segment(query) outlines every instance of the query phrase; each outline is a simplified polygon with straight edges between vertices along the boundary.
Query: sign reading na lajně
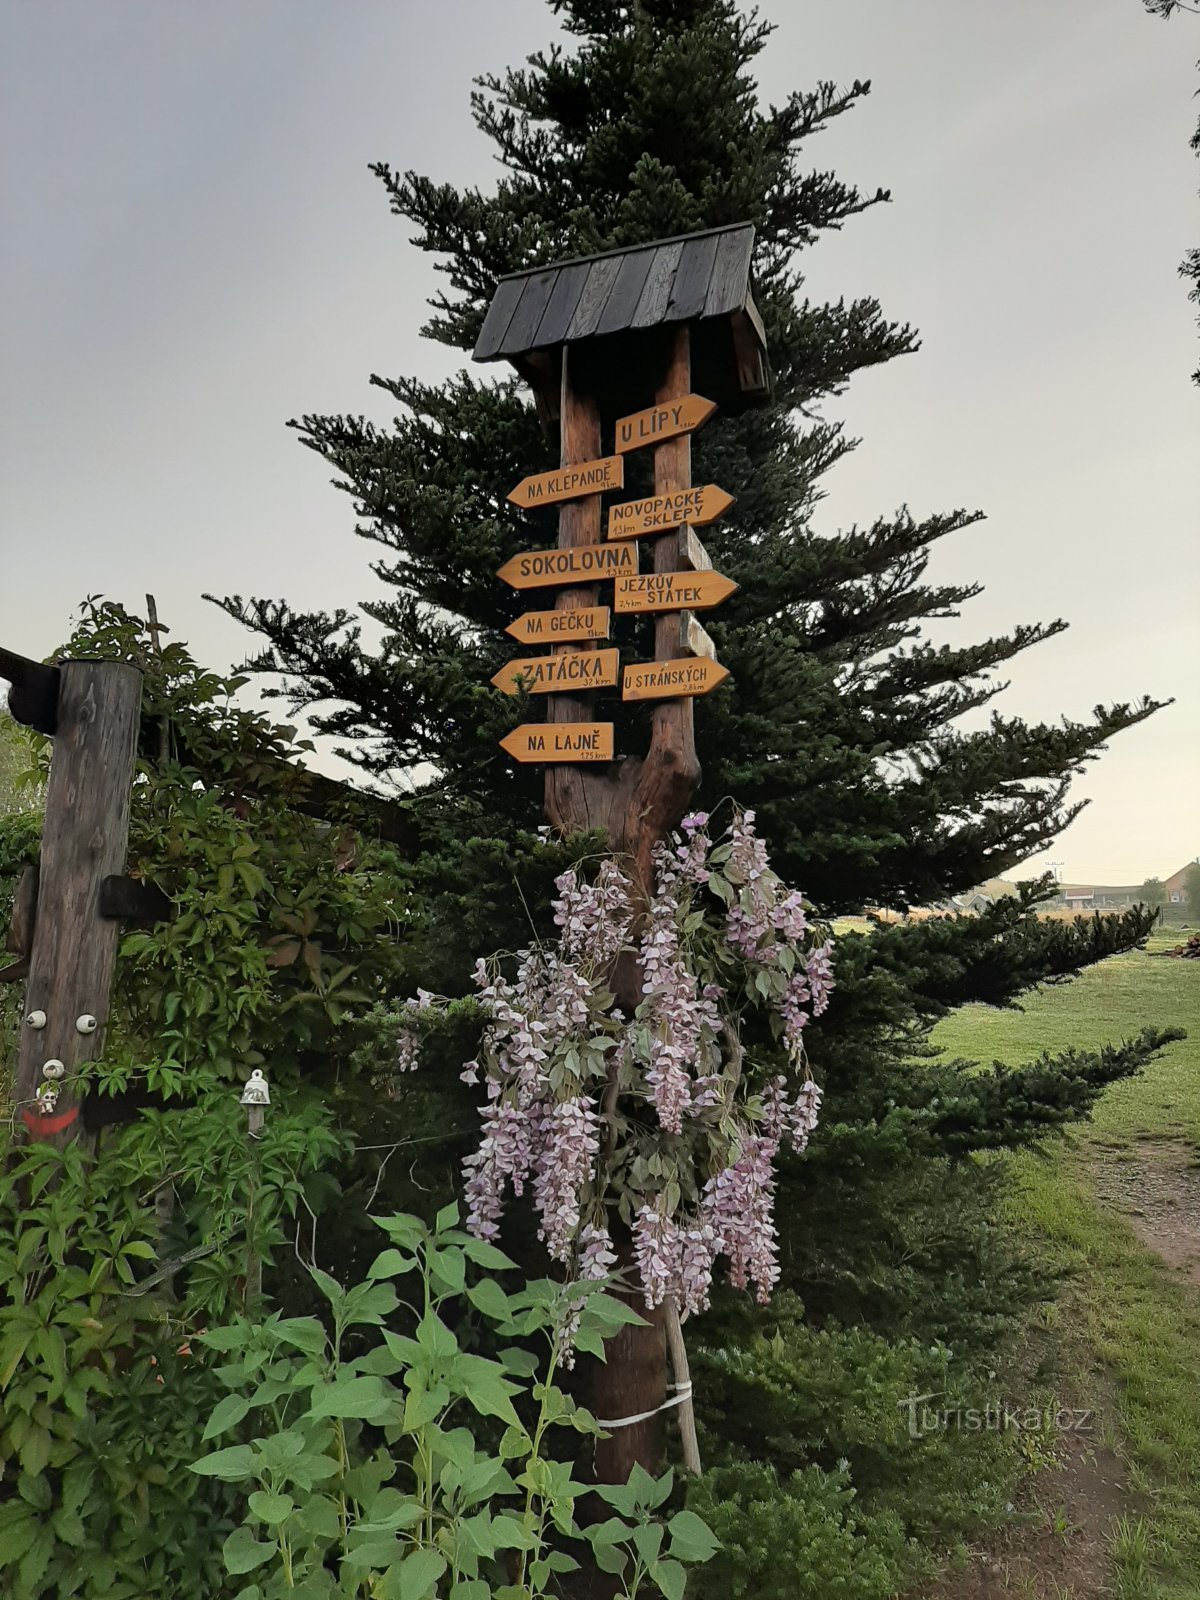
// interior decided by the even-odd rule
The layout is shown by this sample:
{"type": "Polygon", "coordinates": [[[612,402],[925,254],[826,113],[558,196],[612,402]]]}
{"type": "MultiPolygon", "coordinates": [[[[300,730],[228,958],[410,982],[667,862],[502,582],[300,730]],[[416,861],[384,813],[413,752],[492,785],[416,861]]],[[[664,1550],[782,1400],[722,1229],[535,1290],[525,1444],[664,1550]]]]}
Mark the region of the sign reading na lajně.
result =
{"type": "Polygon", "coordinates": [[[714,571],[692,572],[656,573],[618,578],[615,585],[614,608],[617,613],[635,613],[710,609],[720,604],[740,587],[733,581],[714,571]]]}
{"type": "Polygon", "coordinates": [[[520,725],[500,741],[501,747],[520,763],[583,762],[609,761],[613,759],[613,723],[543,723],[520,725]]]}
{"type": "Polygon", "coordinates": [[[620,502],[609,507],[608,516],[608,539],[615,540],[662,533],[682,524],[705,525],[717,519],[734,503],[734,498],[713,483],[702,487],[681,489],[639,500],[620,502]]]}
{"type": "Polygon", "coordinates": [[[624,459],[618,455],[570,465],[524,478],[507,497],[510,502],[522,508],[530,508],[623,488],[624,459]]]}
{"type": "Polygon", "coordinates": [[[517,589],[562,584],[583,584],[638,572],[637,546],[587,545],[560,549],[523,552],[513,557],[498,570],[497,577],[517,589]]]}
{"type": "Polygon", "coordinates": [[[615,426],[615,446],[619,454],[656,444],[666,439],[695,431],[713,415],[717,408],[715,403],[698,394],[688,394],[618,419],[615,426]]]}
{"type": "Polygon", "coordinates": [[[508,662],[489,681],[502,692],[515,695],[523,689],[529,693],[573,693],[617,685],[619,670],[619,650],[613,648],[587,651],[564,651],[545,656],[518,659],[508,662]]]}
{"type": "Polygon", "coordinates": [[[703,657],[688,657],[676,659],[634,664],[625,666],[623,680],[623,699],[627,701],[698,695],[710,692],[729,676],[729,670],[714,660],[703,657]]]}

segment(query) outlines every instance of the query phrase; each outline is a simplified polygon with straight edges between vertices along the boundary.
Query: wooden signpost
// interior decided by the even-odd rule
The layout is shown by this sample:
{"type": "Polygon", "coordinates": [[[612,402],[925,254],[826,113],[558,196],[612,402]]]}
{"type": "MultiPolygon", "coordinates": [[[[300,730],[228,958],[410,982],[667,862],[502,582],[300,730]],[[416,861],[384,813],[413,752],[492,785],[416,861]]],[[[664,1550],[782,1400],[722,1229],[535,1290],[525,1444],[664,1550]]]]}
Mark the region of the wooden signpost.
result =
{"type": "Polygon", "coordinates": [[[639,500],[622,502],[610,507],[608,517],[608,539],[624,539],[661,534],[684,524],[705,525],[714,521],[733,505],[735,499],[715,484],[697,488],[687,487],[639,500]]]}
{"type": "Polygon", "coordinates": [[[686,657],[680,659],[627,665],[624,669],[622,698],[628,701],[706,694],[715,688],[729,676],[729,670],[714,660],[701,657],[686,657]]]}
{"type": "Polygon", "coordinates": [[[502,692],[515,695],[523,689],[528,693],[583,692],[596,688],[616,686],[619,674],[619,651],[614,648],[599,650],[573,650],[556,652],[547,656],[518,659],[509,662],[489,680],[502,692]]]}
{"type": "Polygon", "coordinates": [[[654,573],[642,576],[634,575],[617,579],[614,594],[614,610],[618,613],[650,613],[710,609],[720,604],[736,591],[739,585],[715,571],[654,573]]]}
{"type": "Polygon", "coordinates": [[[500,741],[502,747],[520,763],[585,762],[607,762],[613,759],[613,725],[609,723],[550,723],[522,724],[500,741]]]}
{"type": "MultiPolygon", "coordinates": [[[[769,371],[763,329],[749,286],[753,227],[738,224],[511,274],[497,284],[474,352],[477,360],[507,359],[532,388],[543,422],[559,424],[560,468],[526,478],[508,498],[524,508],[560,502],[557,550],[523,552],[505,563],[498,576],[516,590],[556,586],[553,610],[526,612],[506,630],[524,645],[569,646],[565,651],[508,662],[491,680],[504,693],[525,689],[546,694],[547,722],[516,727],[500,744],[517,763],[544,764],[544,815],[560,836],[599,831],[629,871],[639,918],[654,892],[654,853],[692,804],[701,773],[694,731],[694,701],[729,678],[693,611],[715,607],[738,589],[717,571],[693,531],[728,512],[734,499],[716,484],[692,485],[692,435],[721,407],[732,411],[769,394],[769,371]],[[653,659],[624,666],[622,740],[644,719],[650,736],[614,760],[614,724],[595,721],[594,689],[618,682],[620,646],[603,648],[612,614],[653,614],[653,625],[622,623],[626,638],[653,632],[653,659]],[[643,448],[653,452],[653,495],[609,506],[605,536],[602,494],[624,488],[623,458],[643,448]],[[639,539],[650,540],[644,576],[638,561],[639,539]],[[692,391],[694,355],[699,382],[713,400],[692,391]],[[602,584],[614,583],[611,606],[602,584]]],[[[677,1306],[671,1301],[648,1311],[635,1290],[619,1290],[641,1314],[638,1324],[617,1330],[593,1376],[590,1406],[597,1416],[623,1419],[594,1449],[599,1481],[624,1484],[635,1462],[656,1472],[661,1461],[663,1415],[668,1403],[665,1346],[670,1342],[677,1389],[690,1392],[677,1306]]],[[[617,1003],[631,1016],[642,995],[638,961],[626,953],[608,977],[617,1003]]],[[[636,1281],[635,1253],[628,1230],[615,1227],[614,1242],[622,1278],[636,1281]]],[[[685,1464],[699,1471],[689,1401],[679,1405],[685,1464]]],[[[623,1090],[614,1072],[601,1098],[619,1120],[623,1090]]]]}
{"type": "Polygon", "coordinates": [[[654,406],[618,419],[615,425],[616,450],[620,454],[657,444],[668,438],[695,431],[713,415],[717,408],[714,402],[696,394],[688,394],[677,400],[654,406]]]}
{"type": "Polygon", "coordinates": [[[523,552],[513,557],[499,569],[497,576],[513,588],[522,589],[560,584],[593,582],[601,578],[609,578],[638,572],[637,546],[618,546],[595,544],[573,548],[523,552]]]}
{"type": "Polygon", "coordinates": [[[525,612],[504,630],[520,642],[528,644],[585,641],[607,639],[610,635],[611,609],[605,605],[564,610],[525,612]]]}
{"type": "Polygon", "coordinates": [[[594,494],[623,487],[624,462],[622,457],[618,455],[562,467],[524,478],[508,496],[509,501],[524,509],[594,494]]]}

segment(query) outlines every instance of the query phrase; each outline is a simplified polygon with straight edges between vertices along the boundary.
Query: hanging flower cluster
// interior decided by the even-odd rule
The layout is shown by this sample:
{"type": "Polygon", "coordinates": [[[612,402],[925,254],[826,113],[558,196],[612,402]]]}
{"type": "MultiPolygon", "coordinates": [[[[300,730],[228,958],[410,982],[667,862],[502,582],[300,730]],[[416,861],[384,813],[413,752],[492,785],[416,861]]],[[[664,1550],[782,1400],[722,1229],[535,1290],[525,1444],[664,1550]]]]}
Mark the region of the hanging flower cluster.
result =
{"type": "MultiPolygon", "coordinates": [[[[833,985],[831,944],[817,939],[802,897],[774,875],[751,812],[739,812],[721,838],[712,839],[704,812],[685,817],[680,834],[656,849],[652,897],[638,916],[632,885],[617,860],[606,859],[591,882],[575,867],[558,878],[554,910],[558,941],[521,950],[513,970],[499,958],[476,963],[475,981],[486,1024],[477,1059],[468,1063],[462,1077],[485,1087],[482,1140],[464,1166],[469,1228],[482,1238],[496,1237],[507,1194],[531,1196],[548,1253],[581,1279],[604,1276],[616,1259],[609,1227],[613,1210],[629,1231],[647,1306],[674,1298],[683,1316],[708,1306],[715,1263],[724,1256],[732,1282],[766,1300],[778,1276],[774,1214],[775,1160],[785,1145],[802,1152],[818,1120],[821,1092],[807,1069],[803,1035],[808,1022],[826,1009],[833,985]],[[776,1043],[748,1053],[742,1042],[740,1019],[750,1007],[766,1011],[776,1043]],[[618,1008],[611,984],[618,961],[633,963],[641,995],[631,1017],[618,1008]]],[[[420,1012],[439,1003],[423,992],[404,1011],[395,1067],[407,1072],[419,1061],[420,1012]]]]}

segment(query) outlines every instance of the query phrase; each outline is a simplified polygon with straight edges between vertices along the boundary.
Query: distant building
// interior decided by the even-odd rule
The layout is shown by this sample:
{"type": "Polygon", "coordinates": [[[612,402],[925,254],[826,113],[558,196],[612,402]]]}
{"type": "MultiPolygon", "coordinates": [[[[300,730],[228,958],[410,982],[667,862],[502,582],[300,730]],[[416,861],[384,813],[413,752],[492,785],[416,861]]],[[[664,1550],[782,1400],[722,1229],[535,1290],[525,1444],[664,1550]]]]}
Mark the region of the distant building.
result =
{"type": "Polygon", "coordinates": [[[1167,898],[1167,903],[1171,905],[1182,905],[1186,898],[1186,887],[1185,880],[1189,870],[1200,858],[1199,856],[1181,868],[1169,877],[1163,880],[1167,898]]]}

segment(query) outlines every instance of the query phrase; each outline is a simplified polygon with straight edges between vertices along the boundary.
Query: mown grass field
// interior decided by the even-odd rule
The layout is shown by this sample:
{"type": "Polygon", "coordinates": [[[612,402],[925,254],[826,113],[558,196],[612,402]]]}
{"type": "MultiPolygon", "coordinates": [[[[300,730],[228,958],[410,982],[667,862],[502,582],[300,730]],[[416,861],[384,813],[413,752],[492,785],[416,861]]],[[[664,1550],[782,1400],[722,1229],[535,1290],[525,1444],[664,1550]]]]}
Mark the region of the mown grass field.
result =
{"type": "Polygon", "coordinates": [[[956,1056],[1015,1064],[1074,1046],[1084,1048],[1129,1037],[1148,1024],[1182,1026],[1190,1036],[1164,1053],[1142,1077],[1108,1090],[1089,1125],[1075,1130],[1045,1155],[1016,1158],[1013,1204],[1019,1224],[1042,1260],[1067,1274],[1063,1295],[1048,1316],[1065,1370],[1082,1393],[1101,1384],[1111,1393],[1115,1417],[1106,1418],[1109,1434],[1127,1464],[1132,1510],[1111,1535],[1112,1591],[1120,1600],[1196,1600],[1200,1593],[1200,1288],[1169,1268],[1139,1240],[1126,1217],[1099,1192],[1122,1162],[1132,1176],[1140,1156],[1169,1145],[1196,1176],[1190,1199],[1200,1202],[1200,962],[1174,960],[1155,954],[1180,939],[1177,931],[1156,932],[1147,950],[1111,959],[1068,985],[1049,987],[1012,1013],[969,1006],[938,1026],[935,1040],[956,1056]]]}

